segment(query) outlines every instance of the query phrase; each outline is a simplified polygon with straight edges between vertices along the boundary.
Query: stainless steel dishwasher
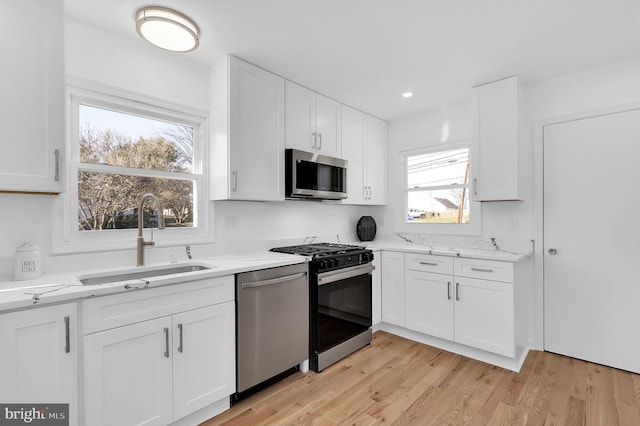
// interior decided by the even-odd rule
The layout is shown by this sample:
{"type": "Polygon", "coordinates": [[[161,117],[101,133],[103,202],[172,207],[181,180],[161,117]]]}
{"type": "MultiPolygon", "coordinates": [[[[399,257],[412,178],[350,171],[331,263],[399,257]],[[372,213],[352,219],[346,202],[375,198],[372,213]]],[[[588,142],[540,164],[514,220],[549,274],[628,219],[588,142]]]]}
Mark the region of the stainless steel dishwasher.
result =
{"type": "Polygon", "coordinates": [[[237,327],[237,392],[232,397],[232,403],[240,400],[246,394],[258,390],[272,379],[308,360],[309,348],[309,312],[308,263],[293,265],[237,274],[236,279],[237,327]]]}

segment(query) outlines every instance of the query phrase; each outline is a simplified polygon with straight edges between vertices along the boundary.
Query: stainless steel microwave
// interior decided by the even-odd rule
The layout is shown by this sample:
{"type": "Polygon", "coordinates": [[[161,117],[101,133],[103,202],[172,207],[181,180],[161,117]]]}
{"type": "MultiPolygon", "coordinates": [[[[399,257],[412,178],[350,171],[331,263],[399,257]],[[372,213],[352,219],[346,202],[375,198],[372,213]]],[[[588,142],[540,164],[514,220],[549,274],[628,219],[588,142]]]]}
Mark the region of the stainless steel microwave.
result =
{"type": "Polygon", "coordinates": [[[347,161],[341,159],[294,149],[285,149],[285,189],[287,198],[306,199],[320,199],[335,200],[347,198],[347,161]]]}

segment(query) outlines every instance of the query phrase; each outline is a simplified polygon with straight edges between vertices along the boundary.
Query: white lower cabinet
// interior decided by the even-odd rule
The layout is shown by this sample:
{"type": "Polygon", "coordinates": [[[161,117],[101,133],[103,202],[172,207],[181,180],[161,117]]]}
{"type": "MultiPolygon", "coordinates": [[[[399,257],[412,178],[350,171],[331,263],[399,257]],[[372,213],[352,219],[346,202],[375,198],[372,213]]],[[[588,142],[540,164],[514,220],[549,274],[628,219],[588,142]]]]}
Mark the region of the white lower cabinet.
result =
{"type": "Polygon", "coordinates": [[[172,355],[165,355],[168,349],[169,331],[172,327],[171,317],[165,317],[86,336],[84,344],[85,372],[85,424],[97,425],[167,425],[173,420],[172,397],[172,355]]]}
{"type": "Polygon", "coordinates": [[[145,291],[97,298],[84,302],[84,313],[88,317],[86,330],[98,329],[84,338],[85,425],[166,425],[184,418],[235,393],[235,304],[233,300],[233,276],[199,282],[188,283],[145,291]],[[140,319],[145,315],[156,316],[162,313],[166,315],[101,331],[101,324],[107,325],[114,318],[125,318],[131,314],[140,319]],[[205,304],[218,299],[228,299],[224,302],[198,308],[197,303],[205,304]],[[132,300],[124,301],[123,297],[130,296],[132,300]]]}
{"type": "Polygon", "coordinates": [[[401,264],[398,252],[382,252],[382,278],[383,298],[382,303],[383,321],[425,335],[435,337],[510,358],[518,356],[518,333],[525,334],[523,323],[526,319],[526,303],[517,303],[522,297],[516,298],[514,264],[510,262],[478,260],[409,253],[404,254],[404,284],[401,290],[398,277],[402,275],[398,270],[401,264]],[[399,297],[404,297],[401,313],[399,297]],[[404,317],[404,323],[397,319],[404,317]]]}
{"type": "Polygon", "coordinates": [[[173,316],[174,355],[173,360],[174,418],[178,419],[186,416],[235,392],[235,358],[229,358],[230,349],[235,346],[235,305],[233,301],[184,313],[173,316]]]}
{"type": "Polygon", "coordinates": [[[58,403],[69,404],[69,425],[78,425],[78,352],[77,324],[78,316],[76,302],[66,304],[36,308],[0,315],[0,402],[5,403],[36,404],[41,403],[58,403]]]}
{"type": "Polygon", "coordinates": [[[407,270],[405,280],[405,291],[406,327],[411,330],[450,340],[454,339],[454,307],[452,293],[453,277],[439,274],[407,270]]]}
{"type": "Polygon", "coordinates": [[[455,341],[464,344],[509,357],[515,356],[514,316],[514,294],[513,283],[507,283],[461,277],[456,277],[455,325],[455,341]]]}
{"type": "Polygon", "coordinates": [[[381,276],[381,261],[380,257],[381,253],[380,251],[374,251],[374,258],[372,264],[374,267],[372,274],[372,325],[374,326],[378,324],[382,321],[382,307],[381,303],[382,289],[381,285],[382,281],[381,276]]]}
{"type": "Polygon", "coordinates": [[[381,309],[382,313],[382,321],[387,323],[405,327],[405,280],[404,253],[400,252],[386,251],[382,252],[381,270],[382,288],[381,287],[382,301],[381,309]]]}

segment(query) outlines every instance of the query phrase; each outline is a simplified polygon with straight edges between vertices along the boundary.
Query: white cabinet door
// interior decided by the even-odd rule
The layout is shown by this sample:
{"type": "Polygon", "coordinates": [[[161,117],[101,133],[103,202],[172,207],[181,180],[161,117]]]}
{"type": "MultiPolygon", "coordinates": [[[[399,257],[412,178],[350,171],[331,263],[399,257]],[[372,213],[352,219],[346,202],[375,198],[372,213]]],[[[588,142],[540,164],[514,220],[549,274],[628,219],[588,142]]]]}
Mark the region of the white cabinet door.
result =
{"type": "Polygon", "coordinates": [[[0,49],[4,57],[0,82],[0,122],[2,129],[0,140],[0,191],[13,191],[58,193],[62,191],[61,171],[62,150],[64,143],[64,110],[63,4],[62,0],[22,0],[2,2],[0,17],[0,49]],[[28,17],[29,27],[25,32],[25,21],[20,17],[28,17]],[[20,34],[18,43],[15,34],[20,34]]]}
{"type": "Polygon", "coordinates": [[[316,93],[290,81],[286,81],[286,102],[285,107],[286,113],[285,142],[287,148],[293,148],[305,151],[315,151],[317,147],[316,122],[316,93]]]}
{"type": "Polygon", "coordinates": [[[387,123],[381,120],[371,116],[365,115],[365,135],[364,154],[365,186],[367,191],[368,204],[379,205],[383,205],[387,203],[387,123]]]}
{"type": "Polygon", "coordinates": [[[382,313],[381,294],[382,290],[381,265],[380,252],[376,251],[374,254],[374,258],[372,264],[375,268],[372,273],[372,325],[376,325],[382,321],[382,313]]]}
{"type": "Polygon", "coordinates": [[[79,425],[77,416],[78,410],[78,341],[77,337],[78,323],[77,307],[75,303],[33,309],[0,315],[0,400],[4,403],[69,403],[70,425],[79,425]]]}
{"type": "Polygon", "coordinates": [[[365,183],[365,171],[364,128],[365,114],[342,104],[342,115],[341,119],[342,125],[342,158],[348,161],[347,174],[347,190],[348,198],[343,200],[343,204],[368,204],[365,183]]]}
{"type": "Polygon", "coordinates": [[[455,341],[464,344],[506,356],[515,357],[514,312],[514,287],[512,283],[506,283],[462,277],[456,277],[455,282],[455,341]]]}
{"type": "Polygon", "coordinates": [[[316,94],[316,131],[318,138],[317,152],[321,154],[339,158],[342,158],[341,139],[341,105],[335,101],[322,95],[316,94]]]}
{"type": "Polygon", "coordinates": [[[382,274],[382,321],[387,323],[405,327],[405,284],[404,279],[405,275],[404,260],[404,253],[400,252],[383,251],[381,264],[382,274]]]}
{"type": "Polygon", "coordinates": [[[405,281],[406,328],[430,335],[450,340],[454,339],[454,316],[453,293],[453,276],[440,274],[407,270],[405,281]]]}
{"type": "Polygon", "coordinates": [[[167,425],[173,421],[172,372],[172,345],[171,338],[172,322],[171,317],[164,317],[85,336],[84,356],[85,386],[85,424],[98,426],[123,425],[167,425]]]}
{"type": "Polygon", "coordinates": [[[387,124],[383,121],[343,105],[341,121],[342,131],[342,150],[343,158],[349,161],[348,166],[347,191],[349,196],[342,204],[386,204],[387,200],[386,182],[387,178],[387,163],[386,159],[387,149],[387,124]]]}
{"type": "Polygon", "coordinates": [[[226,73],[222,72],[213,81],[215,95],[225,98],[214,100],[212,107],[212,147],[211,151],[212,199],[224,199],[266,201],[284,201],[284,79],[229,55],[226,73]]]}
{"type": "Polygon", "coordinates": [[[235,302],[225,303],[174,315],[173,320],[173,362],[174,418],[179,419],[226,397],[235,392],[235,302]]]}
{"type": "Polygon", "coordinates": [[[286,81],[286,122],[285,139],[286,147],[341,158],[341,108],[338,102],[291,82],[286,81]]]}
{"type": "Polygon", "coordinates": [[[475,87],[472,93],[473,135],[472,169],[474,178],[473,183],[474,201],[515,200],[519,199],[519,185],[518,172],[519,168],[518,139],[519,102],[518,97],[518,77],[511,77],[502,80],[475,87]]]}

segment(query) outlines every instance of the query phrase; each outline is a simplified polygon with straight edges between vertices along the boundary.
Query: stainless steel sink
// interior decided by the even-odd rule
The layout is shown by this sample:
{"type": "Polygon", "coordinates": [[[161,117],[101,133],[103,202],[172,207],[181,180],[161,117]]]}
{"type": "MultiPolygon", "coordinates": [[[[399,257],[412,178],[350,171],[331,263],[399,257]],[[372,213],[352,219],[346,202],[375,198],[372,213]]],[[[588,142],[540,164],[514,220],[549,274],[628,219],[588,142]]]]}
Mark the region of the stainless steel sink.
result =
{"type": "Polygon", "coordinates": [[[166,276],[185,273],[211,269],[212,267],[195,264],[190,265],[168,266],[153,268],[147,268],[135,270],[133,269],[125,271],[121,271],[102,274],[93,274],[77,277],[83,285],[95,285],[126,281],[131,280],[143,280],[146,278],[166,276]]]}

